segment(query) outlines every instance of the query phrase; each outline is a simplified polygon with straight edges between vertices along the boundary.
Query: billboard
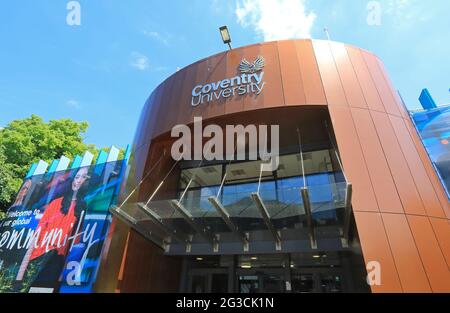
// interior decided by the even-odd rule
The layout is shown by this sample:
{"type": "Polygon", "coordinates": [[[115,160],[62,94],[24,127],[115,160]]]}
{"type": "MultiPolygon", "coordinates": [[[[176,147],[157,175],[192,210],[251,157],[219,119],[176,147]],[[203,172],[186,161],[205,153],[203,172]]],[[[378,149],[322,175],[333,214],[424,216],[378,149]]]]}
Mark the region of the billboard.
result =
{"type": "Polygon", "coordinates": [[[116,204],[120,186],[127,160],[121,160],[32,176],[25,179],[13,205],[9,208],[6,218],[0,222],[0,292],[58,292],[62,293],[91,292],[95,281],[103,249],[107,246],[108,236],[111,221],[110,206],[116,204]]]}

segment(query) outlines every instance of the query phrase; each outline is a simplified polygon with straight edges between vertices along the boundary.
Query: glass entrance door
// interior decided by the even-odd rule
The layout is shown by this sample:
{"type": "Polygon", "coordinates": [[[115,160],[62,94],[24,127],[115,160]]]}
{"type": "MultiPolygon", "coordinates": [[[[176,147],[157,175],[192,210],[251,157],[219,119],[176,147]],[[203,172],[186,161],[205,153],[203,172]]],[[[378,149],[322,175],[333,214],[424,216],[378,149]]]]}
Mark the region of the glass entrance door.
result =
{"type": "Polygon", "coordinates": [[[237,292],[242,293],[281,293],[286,292],[286,284],[287,280],[285,271],[281,269],[265,269],[261,270],[251,269],[239,269],[236,271],[237,277],[237,292]]]}
{"type": "Polygon", "coordinates": [[[193,293],[207,293],[208,291],[208,275],[206,274],[194,274],[190,276],[189,287],[189,288],[188,292],[193,293]]]}
{"type": "Polygon", "coordinates": [[[328,252],[314,252],[314,253],[242,255],[198,256],[185,259],[183,279],[180,283],[180,291],[192,293],[225,293],[229,292],[242,293],[282,293],[286,292],[299,293],[339,293],[357,290],[350,276],[353,269],[344,258],[338,259],[339,255],[328,252]]]}
{"type": "Polygon", "coordinates": [[[342,275],[339,270],[331,269],[302,269],[298,270],[294,270],[291,274],[292,292],[297,293],[338,293],[343,292],[342,275]]]}
{"type": "Polygon", "coordinates": [[[192,269],[188,276],[188,288],[187,292],[192,293],[228,293],[228,274],[226,270],[216,269],[192,269]]]}

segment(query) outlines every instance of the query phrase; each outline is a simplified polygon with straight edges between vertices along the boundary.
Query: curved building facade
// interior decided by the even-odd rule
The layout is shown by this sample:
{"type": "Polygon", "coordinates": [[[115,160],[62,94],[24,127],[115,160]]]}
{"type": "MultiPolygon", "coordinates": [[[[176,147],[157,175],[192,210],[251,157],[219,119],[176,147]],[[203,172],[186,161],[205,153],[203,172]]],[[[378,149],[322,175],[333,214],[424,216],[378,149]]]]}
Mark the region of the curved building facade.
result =
{"type": "MultiPolygon", "coordinates": [[[[450,209],[448,199],[406,110],[380,59],[368,51],[341,43],[316,40],[290,40],[263,43],[230,50],[207,58],[190,65],[171,76],[153,91],[142,111],[134,142],[128,181],[122,192],[123,205],[112,210],[117,218],[113,239],[98,280],[98,291],[200,292],[450,292],[450,209]],[[176,139],[170,135],[175,125],[184,124],[194,130],[194,117],[202,117],[202,127],[217,125],[225,132],[227,125],[279,125],[279,167],[268,174],[260,171],[261,160],[174,160],[170,152],[176,139]],[[371,285],[365,283],[368,272],[371,285]]],[[[203,148],[208,138],[192,139],[194,145],[199,142],[203,148]]]]}

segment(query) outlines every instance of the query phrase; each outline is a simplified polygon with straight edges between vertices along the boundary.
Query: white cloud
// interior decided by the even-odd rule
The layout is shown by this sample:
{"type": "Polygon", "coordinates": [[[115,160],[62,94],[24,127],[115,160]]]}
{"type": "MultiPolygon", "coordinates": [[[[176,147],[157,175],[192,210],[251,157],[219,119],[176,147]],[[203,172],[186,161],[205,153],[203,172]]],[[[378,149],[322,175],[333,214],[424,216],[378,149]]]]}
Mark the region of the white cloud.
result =
{"type": "Polygon", "coordinates": [[[265,41],[298,38],[311,38],[311,30],[317,16],[314,12],[307,12],[305,5],[305,0],[237,0],[236,14],[238,23],[245,27],[252,26],[257,33],[263,37],[265,41]]]}
{"type": "Polygon", "coordinates": [[[131,56],[131,60],[130,65],[135,68],[141,71],[147,70],[149,67],[149,62],[148,57],[138,52],[132,52],[131,56]]]}
{"type": "Polygon", "coordinates": [[[158,32],[154,31],[149,31],[145,30],[141,32],[145,35],[145,36],[156,40],[162,43],[167,46],[169,45],[168,35],[162,35],[158,32]]]}
{"type": "Polygon", "coordinates": [[[66,104],[67,106],[73,109],[74,109],[78,110],[82,108],[79,102],[73,99],[71,99],[66,102],[66,104]]]}

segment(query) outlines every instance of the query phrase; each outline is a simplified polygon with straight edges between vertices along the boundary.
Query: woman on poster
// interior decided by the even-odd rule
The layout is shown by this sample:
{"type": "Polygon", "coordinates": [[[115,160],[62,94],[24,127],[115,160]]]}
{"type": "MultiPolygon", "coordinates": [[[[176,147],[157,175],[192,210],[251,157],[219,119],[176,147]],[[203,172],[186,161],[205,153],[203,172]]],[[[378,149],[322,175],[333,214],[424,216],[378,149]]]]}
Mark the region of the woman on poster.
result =
{"type": "Polygon", "coordinates": [[[84,199],[88,177],[88,168],[85,167],[78,170],[70,186],[69,190],[61,197],[55,199],[47,205],[36,229],[40,229],[40,233],[37,237],[35,242],[31,244],[29,249],[22,262],[16,278],[21,291],[28,288],[33,284],[43,285],[43,287],[55,288],[58,284],[59,278],[64,266],[66,256],[70,246],[68,238],[72,235],[74,229],[80,222],[81,212],[87,208],[84,199]],[[46,235],[51,234],[50,238],[55,240],[47,240],[46,235]]]}

